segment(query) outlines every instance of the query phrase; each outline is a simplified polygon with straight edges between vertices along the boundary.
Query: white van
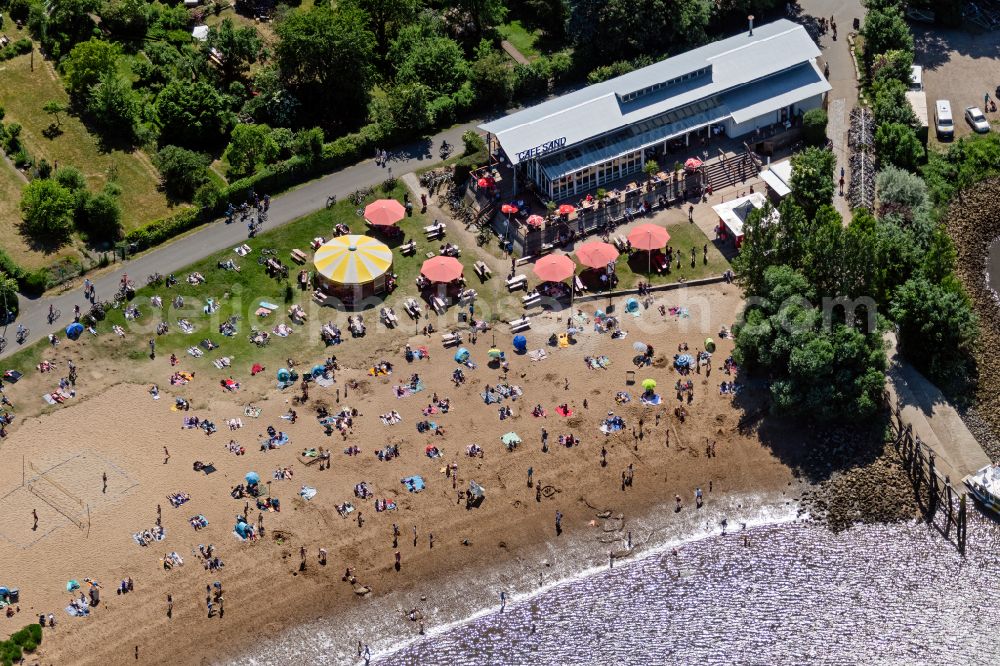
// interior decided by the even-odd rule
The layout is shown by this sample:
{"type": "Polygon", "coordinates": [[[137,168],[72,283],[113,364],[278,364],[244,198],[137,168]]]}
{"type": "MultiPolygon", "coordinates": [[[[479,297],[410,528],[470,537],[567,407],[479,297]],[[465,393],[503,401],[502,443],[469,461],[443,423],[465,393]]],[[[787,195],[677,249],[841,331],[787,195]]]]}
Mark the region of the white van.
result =
{"type": "Polygon", "coordinates": [[[954,125],[951,106],[949,100],[937,100],[935,106],[935,127],[937,135],[939,139],[951,139],[954,135],[954,125]]]}
{"type": "Polygon", "coordinates": [[[922,80],[922,66],[912,65],[911,70],[910,83],[909,90],[916,92],[924,91],[922,80]]]}

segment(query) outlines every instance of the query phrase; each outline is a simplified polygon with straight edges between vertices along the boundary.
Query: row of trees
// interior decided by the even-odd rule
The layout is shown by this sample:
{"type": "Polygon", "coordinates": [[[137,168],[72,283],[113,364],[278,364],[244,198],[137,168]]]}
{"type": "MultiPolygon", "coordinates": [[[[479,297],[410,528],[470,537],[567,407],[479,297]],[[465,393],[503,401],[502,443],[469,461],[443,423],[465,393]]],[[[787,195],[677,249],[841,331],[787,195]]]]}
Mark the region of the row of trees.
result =
{"type": "Polygon", "coordinates": [[[1000,145],[953,148],[953,160],[932,159],[928,174],[935,196],[931,199],[925,181],[913,171],[924,161],[923,146],[914,132],[915,118],[905,97],[913,56],[913,43],[898,6],[889,0],[870,0],[864,28],[869,97],[877,126],[876,143],[882,168],[876,180],[878,214],[863,209],[855,210],[847,226],[832,205],[835,188],[835,155],[822,148],[808,148],[792,157],[792,193],[777,209],[781,222],[773,223],[770,207],[749,216],[741,251],[733,266],[749,300],[742,322],[735,328],[736,359],[748,369],[770,377],[773,406],[778,413],[826,420],[863,418],[874,414],[881,402],[886,361],[882,334],[893,325],[898,332],[901,353],[936,382],[952,389],[966,377],[978,328],[970,303],[954,274],[956,256],[952,241],[939,220],[942,202],[949,198],[961,172],[971,179],[975,168],[1000,157],[1000,145]],[[974,156],[965,161],[965,150],[974,156]]]}
{"type": "Polygon", "coordinates": [[[109,182],[100,192],[94,193],[89,191],[82,173],[76,167],[66,166],[52,173],[42,172],[23,189],[20,204],[23,220],[23,227],[25,234],[47,247],[58,246],[67,241],[71,233],[76,229],[94,240],[103,239],[117,239],[121,232],[121,209],[118,199],[121,189],[113,182],[109,182]]]}

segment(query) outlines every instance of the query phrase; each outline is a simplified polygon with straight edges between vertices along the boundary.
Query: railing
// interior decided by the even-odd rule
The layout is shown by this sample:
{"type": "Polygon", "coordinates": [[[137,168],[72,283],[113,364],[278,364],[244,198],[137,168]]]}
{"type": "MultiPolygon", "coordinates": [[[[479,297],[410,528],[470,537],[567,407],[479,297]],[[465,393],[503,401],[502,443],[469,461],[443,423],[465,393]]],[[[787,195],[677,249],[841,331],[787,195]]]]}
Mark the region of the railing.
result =
{"type": "Polygon", "coordinates": [[[967,534],[967,493],[955,489],[947,475],[943,476],[936,470],[936,456],[934,451],[913,434],[912,425],[904,422],[898,405],[893,405],[891,424],[894,436],[892,441],[901,463],[913,485],[916,500],[927,522],[933,524],[948,541],[952,539],[951,529],[955,527],[954,540],[960,554],[965,555],[967,534]]]}

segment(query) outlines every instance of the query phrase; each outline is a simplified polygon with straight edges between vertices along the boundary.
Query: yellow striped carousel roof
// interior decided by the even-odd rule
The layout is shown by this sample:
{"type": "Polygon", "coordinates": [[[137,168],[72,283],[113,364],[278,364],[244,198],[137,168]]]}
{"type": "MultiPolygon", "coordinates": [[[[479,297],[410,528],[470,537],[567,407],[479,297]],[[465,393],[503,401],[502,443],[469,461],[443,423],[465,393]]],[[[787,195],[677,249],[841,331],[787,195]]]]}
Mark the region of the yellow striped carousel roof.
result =
{"type": "Polygon", "coordinates": [[[315,253],[313,261],[318,273],[331,281],[342,284],[363,284],[371,282],[388,271],[392,267],[393,257],[391,249],[383,243],[373,238],[362,235],[346,235],[332,239],[321,246],[315,253]]]}

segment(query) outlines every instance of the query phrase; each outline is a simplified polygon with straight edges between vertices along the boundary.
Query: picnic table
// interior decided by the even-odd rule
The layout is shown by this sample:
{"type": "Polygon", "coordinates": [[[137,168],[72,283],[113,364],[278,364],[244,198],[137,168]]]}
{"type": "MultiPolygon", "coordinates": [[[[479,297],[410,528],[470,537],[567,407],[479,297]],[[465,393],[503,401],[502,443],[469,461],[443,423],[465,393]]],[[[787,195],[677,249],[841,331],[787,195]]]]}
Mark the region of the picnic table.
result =
{"type": "Polygon", "coordinates": [[[507,287],[509,291],[513,291],[520,288],[527,288],[527,276],[523,274],[519,274],[506,281],[507,287]]]}
{"type": "Polygon", "coordinates": [[[475,262],[474,269],[477,275],[484,281],[491,277],[491,269],[482,261],[480,260],[475,262]]]}
{"type": "Polygon", "coordinates": [[[291,249],[290,254],[292,260],[300,264],[304,264],[308,258],[304,252],[299,249],[291,249]]]}

